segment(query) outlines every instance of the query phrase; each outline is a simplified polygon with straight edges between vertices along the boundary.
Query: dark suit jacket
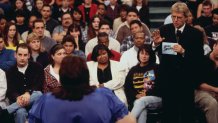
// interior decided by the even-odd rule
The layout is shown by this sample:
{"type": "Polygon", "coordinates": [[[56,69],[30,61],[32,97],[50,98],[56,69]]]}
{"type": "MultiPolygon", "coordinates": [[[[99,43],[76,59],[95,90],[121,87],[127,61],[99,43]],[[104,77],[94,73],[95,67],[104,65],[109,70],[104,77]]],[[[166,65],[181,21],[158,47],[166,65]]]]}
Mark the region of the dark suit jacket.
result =
{"type": "Polygon", "coordinates": [[[158,79],[158,83],[160,87],[162,94],[167,93],[177,93],[177,92],[183,95],[184,92],[189,92],[193,90],[199,83],[199,75],[200,71],[198,70],[200,67],[203,56],[203,35],[201,32],[194,28],[188,25],[185,25],[185,27],[182,33],[181,37],[179,41],[177,41],[175,31],[173,24],[170,24],[163,26],[160,29],[160,35],[166,39],[162,42],[169,42],[176,43],[178,42],[185,50],[185,51],[184,55],[179,54],[175,55],[172,55],[162,54],[162,43],[157,49],[161,56],[160,67],[160,71],[158,79]],[[184,91],[184,89],[191,90],[189,91],[184,91]]]}

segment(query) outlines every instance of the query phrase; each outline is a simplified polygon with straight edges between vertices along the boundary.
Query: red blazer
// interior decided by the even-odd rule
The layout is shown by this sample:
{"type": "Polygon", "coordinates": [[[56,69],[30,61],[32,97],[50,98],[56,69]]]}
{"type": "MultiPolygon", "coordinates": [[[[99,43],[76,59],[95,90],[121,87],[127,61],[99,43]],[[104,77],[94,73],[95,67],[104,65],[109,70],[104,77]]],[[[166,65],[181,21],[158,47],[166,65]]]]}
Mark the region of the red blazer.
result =
{"type": "MultiPolygon", "coordinates": [[[[92,17],[96,14],[97,10],[97,5],[95,4],[91,4],[90,11],[89,10],[89,15],[90,21],[92,17]]],[[[82,13],[83,18],[83,22],[85,22],[86,18],[85,20],[85,8],[83,4],[78,7],[78,8],[82,13]]]]}
{"type": "MultiPolygon", "coordinates": [[[[113,55],[112,59],[111,57],[110,60],[118,61],[119,63],[121,55],[119,52],[112,50],[110,50],[113,55]]],[[[87,61],[93,61],[91,59],[92,53],[89,53],[87,57],[87,61]]]]}

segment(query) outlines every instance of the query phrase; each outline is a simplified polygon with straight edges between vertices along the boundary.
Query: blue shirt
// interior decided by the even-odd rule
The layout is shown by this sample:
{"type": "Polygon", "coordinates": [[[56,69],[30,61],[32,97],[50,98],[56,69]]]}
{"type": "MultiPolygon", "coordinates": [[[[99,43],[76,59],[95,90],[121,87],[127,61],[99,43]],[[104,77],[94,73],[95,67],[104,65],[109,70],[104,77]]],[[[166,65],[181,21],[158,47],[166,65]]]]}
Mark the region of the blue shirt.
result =
{"type": "Polygon", "coordinates": [[[4,48],[1,52],[0,50],[0,68],[4,70],[5,71],[9,70],[14,64],[15,66],[16,60],[14,56],[14,51],[13,50],[9,50],[4,48]]]}
{"type": "Polygon", "coordinates": [[[32,108],[29,113],[29,123],[113,123],[127,115],[128,115],[128,110],[124,103],[123,103],[116,97],[112,91],[106,88],[99,88],[95,90],[95,91],[88,95],[84,96],[82,100],[78,101],[61,100],[61,99],[56,98],[50,93],[47,94],[41,97],[32,107],[32,108]]]}

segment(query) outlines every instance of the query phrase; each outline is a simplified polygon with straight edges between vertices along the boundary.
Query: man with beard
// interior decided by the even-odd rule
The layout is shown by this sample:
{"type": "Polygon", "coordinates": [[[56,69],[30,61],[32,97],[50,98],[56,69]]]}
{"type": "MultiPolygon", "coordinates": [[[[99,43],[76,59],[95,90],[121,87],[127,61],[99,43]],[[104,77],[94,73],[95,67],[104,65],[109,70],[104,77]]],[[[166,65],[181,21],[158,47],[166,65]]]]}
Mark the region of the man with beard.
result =
{"type": "Polygon", "coordinates": [[[63,15],[61,17],[61,25],[58,26],[54,28],[53,32],[52,37],[55,41],[60,43],[61,42],[63,38],[66,34],[68,30],[68,28],[73,22],[73,21],[72,17],[70,13],[63,13],[63,15]]]}

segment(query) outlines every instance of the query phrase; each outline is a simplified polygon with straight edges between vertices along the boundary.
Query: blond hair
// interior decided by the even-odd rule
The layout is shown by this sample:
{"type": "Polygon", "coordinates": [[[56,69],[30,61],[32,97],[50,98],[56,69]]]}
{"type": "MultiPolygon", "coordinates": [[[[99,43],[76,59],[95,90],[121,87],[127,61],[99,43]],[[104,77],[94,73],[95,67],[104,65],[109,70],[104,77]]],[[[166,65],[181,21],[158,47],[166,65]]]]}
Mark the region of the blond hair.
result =
{"type": "Polygon", "coordinates": [[[39,52],[44,52],[45,50],[46,49],[42,46],[41,41],[38,35],[37,34],[32,32],[33,33],[30,33],[27,37],[27,38],[26,42],[29,47],[29,44],[34,40],[39,40],[40,42],[40,47],[39,52]]]}
{"type": "Polygon", "coordinates": [[[172,12],[183,13],[185,17],[188,17],[189,12],[189,8],[188,7],[185,3],[181,2],[176,2],[176,3],[172,5],[171,10],[171,14],[172,12]]]}

